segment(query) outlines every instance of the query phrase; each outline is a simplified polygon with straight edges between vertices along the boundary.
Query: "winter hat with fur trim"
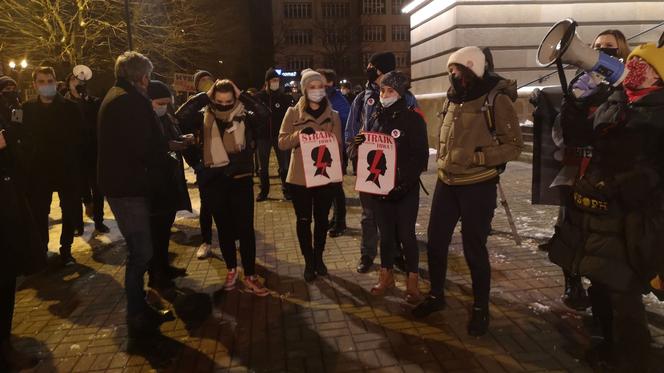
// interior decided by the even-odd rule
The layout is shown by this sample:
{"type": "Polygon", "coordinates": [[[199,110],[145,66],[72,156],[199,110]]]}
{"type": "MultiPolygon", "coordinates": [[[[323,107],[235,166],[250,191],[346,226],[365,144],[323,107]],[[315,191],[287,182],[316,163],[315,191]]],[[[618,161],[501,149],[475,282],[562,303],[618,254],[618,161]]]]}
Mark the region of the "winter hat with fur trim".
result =
{"type": "Polygon", "coordinates": [[[664,81],[664,47],[658,48],[655,44],[651,43],[647,43],[639,46],[634,49],[630,54],[627,59],[627,61],[635,57],[639,57],[644,60],[651,66],[664,81]]]}
{"type": "Polygon", "coordinates": [[[300,86],[303,93],[306,91],[306,88],[310,82],[318,80],[319,81],[323,82],[323,78],[321,74],[311,69],[306,69],[301,72],[301,77],[300,86]]]}
{"type": "Polygon", "coordinates": [[[451,64],[458,64],[466,67],[474,73],[477,77],[481,78],[485,74],[486,59],[484,53],[479,47],[474,46],[470,46],[459,49],[449,57],[447,65],[448,69],[451,64]]]}

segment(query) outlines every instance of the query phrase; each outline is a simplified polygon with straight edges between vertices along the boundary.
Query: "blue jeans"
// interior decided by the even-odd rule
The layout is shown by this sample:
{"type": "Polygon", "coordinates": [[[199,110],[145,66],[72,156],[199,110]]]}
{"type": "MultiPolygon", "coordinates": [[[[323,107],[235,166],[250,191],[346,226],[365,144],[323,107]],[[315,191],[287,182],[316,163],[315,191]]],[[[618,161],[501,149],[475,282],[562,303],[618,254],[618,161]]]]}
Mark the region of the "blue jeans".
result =
{"type": "Polygon", "coordinates": [[[122,234],[125,239],[128,250],[125,277],[125,290],[127,298],[127,315],[132,316],[145,311],[147,304],[145,300],[144,277],[153,255],[153,247],[151,233],[149,203],[147,198],[139,197],[130,197],[116,198],[108,197],[107,199],[122,234]]]}

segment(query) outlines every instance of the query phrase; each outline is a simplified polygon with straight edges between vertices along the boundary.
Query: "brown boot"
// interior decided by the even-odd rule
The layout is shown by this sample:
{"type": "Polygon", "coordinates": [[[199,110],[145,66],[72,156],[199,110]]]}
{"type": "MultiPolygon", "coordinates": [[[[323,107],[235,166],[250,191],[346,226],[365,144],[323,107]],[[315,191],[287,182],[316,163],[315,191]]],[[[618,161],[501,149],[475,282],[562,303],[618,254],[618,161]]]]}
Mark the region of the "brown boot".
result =
{"type": "Polygon", "coordinates": [[[37,365],[39,361],[38,359],[34,357],[21,352],[15,349],[11,343],[9,339],[8,339],[1,342],[1,353],[3,362],[7,365],[10,371],[16,370],[18,371],[23,370],[30,369],[37,365]]]}
{"type": "Polygon", "coordinates": [[[418,283],[419,277],[417,273],[408,273],[407,283],[407,287],[405,297],[406,302],[411,304],[415,304],[419,303],[422,299],[421,294],[418,287],[418,283]]]}
{"type": "Polygon", "coordinates": [[[381,268],[379,279],[378,283],[373,286],[371,290],[371,295],[382,295],[389,289],[394,287],[395,283],[392,269],[385,268],[381,268]]]}

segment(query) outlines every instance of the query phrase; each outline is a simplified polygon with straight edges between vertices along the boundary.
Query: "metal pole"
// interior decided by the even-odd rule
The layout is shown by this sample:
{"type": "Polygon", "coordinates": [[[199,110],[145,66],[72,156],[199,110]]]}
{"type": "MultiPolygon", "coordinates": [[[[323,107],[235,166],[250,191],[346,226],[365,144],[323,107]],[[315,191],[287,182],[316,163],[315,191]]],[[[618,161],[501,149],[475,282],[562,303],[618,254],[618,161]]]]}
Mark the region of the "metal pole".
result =
{"type": "Polygon", "coordinates": [[[127,39],[128,49],[129,51],[133,50],[132,32],[131,29],[131,18],[129,6],[129,0],[125,0],[124,3],[125,16],[127,31],[127,39]]]}
{"type": "Polygon", "coordinates": [[[508,203],[507,199],[503,190],[502,186],[499,181],[498,186],[499,197],[501,205],[504,207],[507,218],[513,235],[513,239],[514,239],[517,246],[521,246],[522,241],[519,235],[513,218],[508,203]]]}

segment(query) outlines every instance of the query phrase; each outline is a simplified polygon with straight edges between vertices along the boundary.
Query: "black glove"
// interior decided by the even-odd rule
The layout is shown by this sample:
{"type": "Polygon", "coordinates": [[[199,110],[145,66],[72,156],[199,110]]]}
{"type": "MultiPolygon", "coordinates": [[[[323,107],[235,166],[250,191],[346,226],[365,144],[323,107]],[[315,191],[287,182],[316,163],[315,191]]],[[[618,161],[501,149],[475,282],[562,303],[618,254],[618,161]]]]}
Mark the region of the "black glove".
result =
{"type": "Polygon", "coordinates": [[[359,134],[354,137],[354,143],[357,147],[358,146],[362,144],[366,141],[366,136],[363,134],[359,134]]]}
{"type": "Polygon", "coordinates": [[[398,185],[391,190],[388,194],[388,195],[383,197],[382,199],[389,201],[398,201],[404,198],[407,193],[408,193],[408,189],[405,185],[401,184],[402,185],[398,185]]]}
{"type": "Polygon", "coordinates": [[[315,134],[316,131],[311,127],[307,127],[301,130],[300,129],[300,133],[308,135],[312,135],[315,134]]]}

